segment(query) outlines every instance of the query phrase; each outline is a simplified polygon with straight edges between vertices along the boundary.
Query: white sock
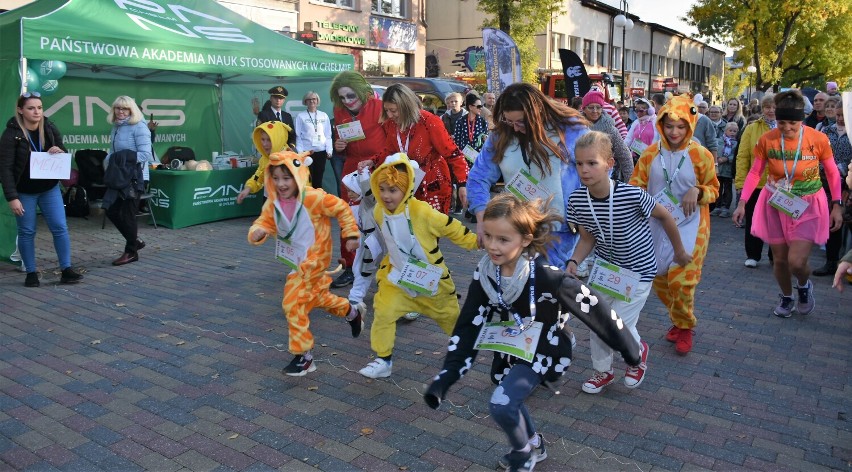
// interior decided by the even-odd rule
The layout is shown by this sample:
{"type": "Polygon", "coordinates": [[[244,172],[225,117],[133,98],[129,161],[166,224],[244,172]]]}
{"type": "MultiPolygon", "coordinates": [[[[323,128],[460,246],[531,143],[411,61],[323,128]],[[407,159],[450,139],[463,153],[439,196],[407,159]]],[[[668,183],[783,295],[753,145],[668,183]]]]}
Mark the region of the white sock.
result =
{"type": "Polygon", "coordinates": [[[350,309],[349,314],[345,316],[346,321],[351,321],[357,317],[358,312],[355,304],[350,304],[350,309]]]}
{"type": "Polygon", "coordinates": [[[539,448],[541,444],[540,437],[537,433],[529,440],[529,445],[530,445],[534,448],[539,448]]]}
{"type": "Polygon", "coordinates": [[[312,360],[312,351],[307,351],[303,356],[305,360],[312,360]]]}

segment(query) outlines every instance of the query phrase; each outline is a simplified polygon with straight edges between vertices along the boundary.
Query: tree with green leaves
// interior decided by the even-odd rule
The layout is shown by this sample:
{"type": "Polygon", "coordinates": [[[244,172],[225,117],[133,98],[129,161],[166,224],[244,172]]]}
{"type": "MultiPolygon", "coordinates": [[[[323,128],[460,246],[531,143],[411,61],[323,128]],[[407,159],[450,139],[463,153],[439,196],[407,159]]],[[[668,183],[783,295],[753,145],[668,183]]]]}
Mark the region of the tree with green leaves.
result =
{"type": "Polygon", "coordinates": [[[482,26],[487,27],[498,28],[512,37],[518,47],[521,58],[522,77],[525,82],[535,83],[537,79],[536,70],[539,65],[540,53],[535,43],[535,36],[546,30],[551,19],[566,13],[565,2],[549,0],[479,0],[477,9],[487,14],[482,26]]]}
{"type": "Polygon", "coordinates": [[[852,12],[852,0],[791,1],[787,0],[699,0],[690,9],[685,20],[699,30],[699,36],[725,44],[734,49],[736,61],[756,67],[755,84],[757,90],[765,91],[771,88],[813,86],[821,89],[827,80],[834,80],[841,84],[847,83],[852,77],[852,63],[849,59],[849,52],[852,48],[852,23],[849,19],[852,12]]]}

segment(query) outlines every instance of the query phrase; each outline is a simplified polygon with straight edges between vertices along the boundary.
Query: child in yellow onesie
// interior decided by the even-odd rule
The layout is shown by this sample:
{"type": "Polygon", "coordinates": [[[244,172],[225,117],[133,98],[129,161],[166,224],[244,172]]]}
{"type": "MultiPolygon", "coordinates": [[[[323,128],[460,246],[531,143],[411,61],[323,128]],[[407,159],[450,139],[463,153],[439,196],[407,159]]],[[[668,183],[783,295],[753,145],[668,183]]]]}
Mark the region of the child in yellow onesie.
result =
{"type": "Polygon", "coordinates": [[[415,173],[411,161],[403,152],[388,157],[371,175],[371,189],[377,200],[374,216],[387,250],[376,275],[378,289],[374,299],[374,318],[371,329],[371,346],[378,357],[358,372],[371,379],[391,376],[393,351],[397,320],[409,312],[419,312],[434,319],[448,336],[452,332],[460,312],[455,287],[438,245],[439,238],[446,238],[465,249],[472,250],[477,248],[477,236],[459,221],[434,209],[428,204],[413,198],[415,173]]]}
{"type": "Polygon", "coordinates": [[[264,187],[264,179],[265,172],[269,164],[269,156],[274,152],[278,152],[288,150],[287,144],[289,135],[292,131],[290,127],[282,122],[279,121],[263,122],[255,128],[252,134],[253,143],[260,154],[257,170],[245,183],[243,190],[237,195],[237,203],[241,204],[248,195],[256,193],[264,187]]]}
{"type": "Polygon", "coordinates": [[[667,341],[674,343],[677,352],[684,356],[693,348],[693,329],[697,323],[694,313],[694,293],[700,280],[703,263],[709,243],[710,229],[709,204],[718,198],[719,188],[713,155],[708,150],[692,139],[698,119],[698,111],[692,100],[684,95],[672,98],[659,110],[656,124],[661,140],[646,148],[636,165],[629,183],[644,189],[675,216],[683,246],[692,256],[692,261],[684,266],[672,265],[674,250],[661,224],[655,218],[650,221],[658,267],[657,275],[653,282],[653,289],[668,310],[673,324],[666,336],[667,341]]]}
{"type": "Polygon", "coordinates": [[[331,227],[330,218],[337,218],[345,244],[353,251],[357,248],[359,232],[352,213],[347,203],[334,196],[308,186],[310,159],[309,152],[297,154],[289,150],[271,154],[265,174],[265,186],[269,198],[248,233],[249,244],[260,245],[270,236],[276,237],[275,257],[292,270],[286,279],[282,305],[289,327],[289,351],[296,356],[283,370],[286,375],[301,376],[317,369],[312,361],[313,336],[309,329],[309,312],[316,307],[324,308],[333,315],[346,318],[350,325],[353,337],[358,337],[363,327],[363,318],[366,308],[363,303],[353,305],[345,298],[334,295],[328,290],[331,279],[326,273],[332,254],[331,227]]]}

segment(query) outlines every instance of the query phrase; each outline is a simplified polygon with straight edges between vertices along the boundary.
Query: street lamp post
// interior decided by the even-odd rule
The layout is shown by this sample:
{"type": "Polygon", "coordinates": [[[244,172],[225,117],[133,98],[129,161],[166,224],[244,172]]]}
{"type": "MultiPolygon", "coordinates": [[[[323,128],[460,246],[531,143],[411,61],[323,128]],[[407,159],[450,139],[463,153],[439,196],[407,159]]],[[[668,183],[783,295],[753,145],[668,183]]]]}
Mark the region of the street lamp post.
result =
{"type": "Polygon", "coordinates": [[[634,25],[633,21],[627,16],[629,7],[627,0],[620,0],[620,7],[621,13],[615,16],[614,21],[614,25],[617,27],[622,28],[622,40],[621,75],[621,86],[622,84],[621,97],[622,101],[626,101],[626,93],[625,80],[626,74],[625,67],[626,45],[626,30],[632,30],[634,25]]]}
{"type": "Polygon", "coordinates": [[[757,70],[755,66],[751,65],[747,67],[746,71],[748,72],[749,76],[749,89],[748,96],[746,101],[747,103],[751,101],[752,87],[753,75],[755,74],[757,70]]]}

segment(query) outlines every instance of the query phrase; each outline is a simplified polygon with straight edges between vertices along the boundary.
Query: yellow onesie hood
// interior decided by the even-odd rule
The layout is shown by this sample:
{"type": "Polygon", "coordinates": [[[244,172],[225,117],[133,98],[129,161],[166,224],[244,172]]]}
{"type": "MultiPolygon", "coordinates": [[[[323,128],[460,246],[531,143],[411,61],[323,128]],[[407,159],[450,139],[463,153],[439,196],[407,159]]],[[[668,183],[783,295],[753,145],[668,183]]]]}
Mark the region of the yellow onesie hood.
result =
{"type": "Polygon", "coordinates": [[[686,95],[680,95],[672,98],[657,111],[658,116],[656,122],[656,127],[660,137],[661,135],[660,145],[666,149],[669,149],[668,141],[665,137],[663,126],[664,118],[667,114],[672,119],[676,121],[683,119],[687,121],[688,125],[688,132],[683,142],[688,144],[694,135],[694,131],[698,121],[698,112],[697,108],[691,99],[686,95]]]}
{"type": "Polygon", "coordinates": [[[377,201],[376,205],[387,211],[380,197],[379,185],[385,183],[399,187],[405,195],[402,202],[398,206],[392,214],[397,214],[403,212],[406,204],[414,195],[416,188],[414,184],[415,180],[415,167],[417,164],[411,161],[405,153],[396,153],[386,158],[383,164],[378,167],[373,173],[370,180],[371,189],[377,201]],[[404,173],[395,167],[399,165],[404,165],[406,170],[404,173]]]}
{"type": "Polygon", "coordinates": [[[261,142],[261,132],[266,132],[270,137],[272,145],[272,152],[277,152],[287,149],[287,145],[289,134],[292,130],[289,126],[279,121],[271,121],[262,123],[255,128],[252,134],[252,139],[256,148],[260,153],[262,157],[270,157],[263,149],[261,142]]]}
{"type": "Polygon", "coordinates": [[[270,200],[277,200],[277,189],[272,177],[272,173],[273,167],[284,165],[290,172],[293,176],[299,191],[298,199],[302,200],[309,182],[310,174],[309,166],[312,162],[309,151],[300,154],[287,150],[279,152],[273,153],[269,156],[269,164],[265,173],[265,183],[268,195],[270,200]]]}

